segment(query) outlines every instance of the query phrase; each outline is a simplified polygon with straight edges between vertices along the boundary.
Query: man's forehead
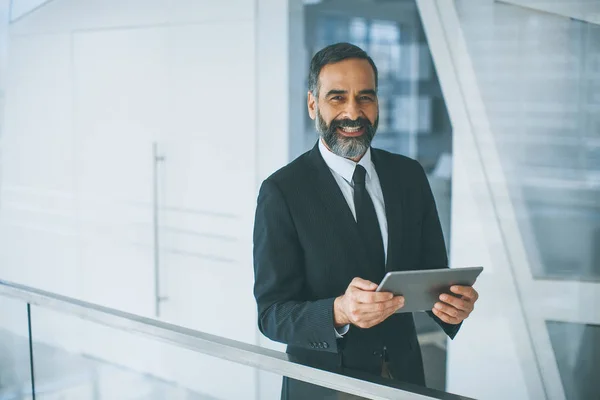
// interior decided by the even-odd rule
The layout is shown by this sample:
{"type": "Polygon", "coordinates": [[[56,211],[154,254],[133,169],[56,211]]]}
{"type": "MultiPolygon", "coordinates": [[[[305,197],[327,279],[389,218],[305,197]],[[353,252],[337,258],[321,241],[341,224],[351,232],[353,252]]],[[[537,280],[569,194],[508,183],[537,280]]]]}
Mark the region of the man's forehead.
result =
{"type": "Polygon", "coordinates": [[[324,66],[319,75],[320,91],[327,91],[333,89],[362,91],[363,90],[375,89],[375,78],[373,69],[367,60],[357,59],[350,59],[324,66]]]}

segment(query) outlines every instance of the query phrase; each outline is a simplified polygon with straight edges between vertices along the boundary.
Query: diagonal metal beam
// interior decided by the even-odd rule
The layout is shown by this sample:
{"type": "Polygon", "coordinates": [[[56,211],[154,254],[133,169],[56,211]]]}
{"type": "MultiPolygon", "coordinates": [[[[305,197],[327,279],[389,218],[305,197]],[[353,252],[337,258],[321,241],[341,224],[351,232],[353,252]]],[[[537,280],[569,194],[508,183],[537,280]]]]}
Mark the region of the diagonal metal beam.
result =
{"type": "Polygon", "coordinates": [[[37,11],[45,6],[55,0],[10,0],[9,18],[9,22],[14,23],[25,18],[31,14],[37,11]]]}
{"type": "Polygon", "coordinates": [[[495,2],[509,4],[533,10],[590,23],[600,26],[600,1],[596,0],[557,1],[539,0],[495,0],[495,2]]]}

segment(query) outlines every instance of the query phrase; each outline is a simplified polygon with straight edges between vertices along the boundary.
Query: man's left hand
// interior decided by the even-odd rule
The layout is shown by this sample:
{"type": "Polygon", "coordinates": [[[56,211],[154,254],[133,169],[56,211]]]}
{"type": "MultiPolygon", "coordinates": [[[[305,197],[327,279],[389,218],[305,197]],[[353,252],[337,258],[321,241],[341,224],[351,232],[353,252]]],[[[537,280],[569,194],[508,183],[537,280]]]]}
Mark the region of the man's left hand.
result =
{"type": "Polygon", "coordinates": [[[444,322],[455,325],[460,323],[466,319],[470,315],[479,296],[477,292],[474,288],[467,286],[453,286],[449,289],[458,296],[456,296],[445,294],[441,294],[439,299],[442,301],[436,303],[431,311],[444,322]]]}

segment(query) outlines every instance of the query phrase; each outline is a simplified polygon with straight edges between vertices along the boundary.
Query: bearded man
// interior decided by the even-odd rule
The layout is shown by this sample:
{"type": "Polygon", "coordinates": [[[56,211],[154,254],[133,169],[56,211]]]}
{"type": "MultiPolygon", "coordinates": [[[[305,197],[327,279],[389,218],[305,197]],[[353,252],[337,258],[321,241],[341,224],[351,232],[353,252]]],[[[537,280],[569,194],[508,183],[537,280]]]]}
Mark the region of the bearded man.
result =
{"type": "MultiPolygon", "coordinates": [[[[338,43],[320,50],[311,61],[308,83],[308,111],[320,136],[314,148],[279,170],[264,181],[259,192],[254,229],[254,292],[258,308],[258,326],[269,339],[288,344],[287,351],[296,360],[312,365],[351,370],[425,386],[422,358],[412,313],[395,313],[405,305],[403,297],[375,291],[386,272],[444,268],[448,266],[446,249],[435,203],[425,172],[416,160],[370,147],[378,126],[377,69],[373,61],[362,49],[347,43],[338,43]]],[[[478,296],[473,287],[452,287],[457,296],[443,295],[429,313],[451,338],[455,336],[463,320],[468,317],[478,296]]],[[[341,398],[324,389],[291,379],[284,379],[282,398],[341,398]]]]}

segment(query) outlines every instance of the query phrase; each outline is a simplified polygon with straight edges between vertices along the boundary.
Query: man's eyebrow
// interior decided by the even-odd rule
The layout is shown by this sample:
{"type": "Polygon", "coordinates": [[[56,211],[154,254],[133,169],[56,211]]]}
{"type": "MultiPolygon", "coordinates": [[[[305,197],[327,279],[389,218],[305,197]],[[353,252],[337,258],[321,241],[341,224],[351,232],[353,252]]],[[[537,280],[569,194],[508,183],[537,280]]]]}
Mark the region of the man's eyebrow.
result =
{"type": "Polygon", "coordinates": [[[326,95],[326,97],[328,97],[332,95],[338,95],[347,94],[347,91],[345,90],[337,89],[333,89],[329,91],[328,91],[326,95]]]}
{"type": "Polygon", "coordinates": [[[368,94],[369,95],[376,96],[377,94],[375,90],[373,89],[367,89],[359,91],[359,94],[362,95],[368,94]]]}
{"type": "MultiPolygon", "coordinates": [[[[341,95],[346,94],[349,92],[346,90],[337,89],[333,89],[329,91],[328,91],[326,95],[326,97],[328,97],[332,95],[341,95]]],[[[377,95],[376,90],[372,89],[366,89],[359,91],[359,95],[370,95],[375,96],[377,95]]]]}

